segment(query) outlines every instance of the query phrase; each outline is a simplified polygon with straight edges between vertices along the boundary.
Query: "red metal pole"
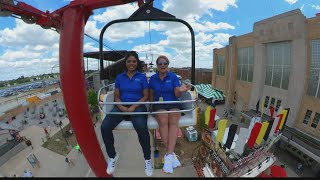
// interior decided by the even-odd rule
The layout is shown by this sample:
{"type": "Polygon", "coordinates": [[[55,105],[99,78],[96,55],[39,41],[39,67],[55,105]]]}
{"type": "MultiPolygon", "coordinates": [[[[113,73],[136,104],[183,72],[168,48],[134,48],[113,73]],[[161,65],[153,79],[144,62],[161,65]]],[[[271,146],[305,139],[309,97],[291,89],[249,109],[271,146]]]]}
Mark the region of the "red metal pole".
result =
{"type": "Polygon", "coordinates": [[[98,177],[110,177],[106,172],[106,162],[98,141],[91,119],[88,107],[87,96],[85,88],[85,80],[83,70],[83,47],[84,29],[85,23],[91,13],[81,6],[76,6],[65,10],[63,14],[62,23],[60,34],[59,63],[60,61],[60,79],[63,96],[70,122],[75,133],[76,138],[87,161],[97,178],[98,177]]]}

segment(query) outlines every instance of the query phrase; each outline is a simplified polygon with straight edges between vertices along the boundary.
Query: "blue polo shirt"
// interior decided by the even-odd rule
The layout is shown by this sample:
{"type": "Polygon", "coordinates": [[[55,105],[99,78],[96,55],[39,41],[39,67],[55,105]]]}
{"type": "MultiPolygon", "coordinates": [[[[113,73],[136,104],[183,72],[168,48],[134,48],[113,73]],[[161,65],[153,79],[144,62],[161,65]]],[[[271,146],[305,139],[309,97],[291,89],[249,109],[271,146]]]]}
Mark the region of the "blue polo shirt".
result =
{"type": "Polygon", "coordinates": [[[154,101],[159,101],[159,97],[163,97],[163,100],[166,101],[176,101],[179,99],[175,96],[174,91],[174,90],[176,87],[180,87],[180,83],[178,78],[175,74],[171,72],[167,72],[166,76],[164,77],[163,82],[160,78],[158,73],[151,76],[149,82],[149,88],[153,90],[154,92],[154,101]]]}
{"type": "Polygon", "coordinates": [[[149,86],[148,85],[147,79],[145,75],[137,71],[136,72],[131,79],[127,76],[126,72],[117,75],[115,82],[115,88],[119,89],[120,91],[120,98],[122,102],[136,102],[140,100],[143,96],[143,91],[144,89],[148,89],[149,86]]]}

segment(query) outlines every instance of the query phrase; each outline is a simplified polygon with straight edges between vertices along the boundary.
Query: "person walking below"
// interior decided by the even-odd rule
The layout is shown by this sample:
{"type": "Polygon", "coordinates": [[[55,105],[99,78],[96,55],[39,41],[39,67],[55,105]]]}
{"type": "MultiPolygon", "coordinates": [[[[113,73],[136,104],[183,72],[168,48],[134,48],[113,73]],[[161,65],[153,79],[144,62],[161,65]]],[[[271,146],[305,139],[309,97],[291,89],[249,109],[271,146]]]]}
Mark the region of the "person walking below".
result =
{"type": "MultiPolygon", "coordinates": [[[[115,150],[114,145],[114,137],[112,131],[119,123],[125,119],[131,121],[137,133],[139,141],[143,151],[145,162],[145,172],[147,176],[151,176],[153,173],[153,168],[151,160],[151,154],[150,137],[148,128],[147,123],[147,114],[123,115],[107,114],[104,119],[101,125],[101,132],[108,156],[107,167],[107,174],[113,174],[119,155],[115,150]]],[[[114,100],[116,102],[145,102],[148,98],[148,84],[146,76],[140,72],[142,69],[141,63],[136,52],[132,51],[127,54],[125,58],[125,71],[117,76],[115,81],[114,100]]],[[[122,105],[118,104],[119,105],[115,105],[111,112],[147,112],[147,107],[143,104],[122,105]]]]}
{"type": "Polygon", "coordinates": [[[70,165],[74,166],[75,165],[72,159],[67,157],[65,159],[66,164],[67,163],[70,167],[70,165]]]}
{"type": "MultiPolygon", "coordinates": [[[[178,101],[178,98],[185,92],[192,88],[188,85],[183,84],[182,87],[176,74],[168,71],[169,59],[165,56],[159,56],[156,61],[158,73],[151,76],[149,81],[150,91],[149,101],[178,101]]],[[[159,125],[159,129],[162,140],[166,148],[166,153],[164,157],[164,162],[163,171],[166,173],[173,173],[173,169],[177,167],[181,166],[181,164],[174,152],[175,147],[177,139],[177,135],[179,128],[179,121],[181,116],[181,112],[172,112],[170,113],[158,113],[155,117],[159,125]]],[[[174,104],[154,104],[151,108],[152,112],[174,111],[178,111],[182,109],[181,103],[176,103],[174,104]]]]}

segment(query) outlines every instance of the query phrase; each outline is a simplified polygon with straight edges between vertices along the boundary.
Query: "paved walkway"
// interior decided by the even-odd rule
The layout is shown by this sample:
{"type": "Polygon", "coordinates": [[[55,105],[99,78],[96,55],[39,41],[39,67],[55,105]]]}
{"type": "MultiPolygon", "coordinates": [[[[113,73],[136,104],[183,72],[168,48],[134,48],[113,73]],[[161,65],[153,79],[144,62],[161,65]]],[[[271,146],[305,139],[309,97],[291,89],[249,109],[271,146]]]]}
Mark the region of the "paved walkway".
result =
{"type": "MultiPolygon", "coordinates": [[[[42,147],[42,140],[45,136],[43,128],[33,125],[21,131],[21,134],[31,140],[33,146],[33,150],[30,146],[22,151],[17,155],[13,157],[0,168],[0,174],[11,178],[14,174],[21,177],[25,169],[29,170],[33,173],[34,177],[96,177],[88,165],[83,155],[79,153],[73,148],[68,155],[72,160],[76,166],[69,166],[65,161],[65,157],[42,147]],[[40,167],[33,168],[28,162],[26,158],[29,153],[34,153],[40,162],[40,167]]],[[[115,147],[120,156],[114,176],[117,177],[146,177],[144,170],[144,162],[141,148],[135,131],[133,130],[120,130],[114,131],[115,139],[115,147]]],[[[155,169],[153,177],[197,177],[196,172],[192,165],[178,168],[174,170],[174,174],[164,174],[161,169],[155,169]]],[[[295,167],[289,159],[278,158],[277,164],[283,164],[283,162],[288,165],[287,172],[289,177],[300,177],[293,171],[292,167],[295,167]]],[[[101,122],[98,122],[95,128],[98,139],[105,157],[107,157],[100,133],[100,126],[101,122]]],[[[222,117],[224,106],[220,104],[217,108],[217,114],[222,117]]],[[[51,127],[51,136],[52,136],[61,129],[57,127],[51,127]]],[[[66,126],[69,122],[68,118],[63,118],[63,126],[66,126]]],[[[233,121],[237,121],[235,117],[233,121]]]]}
{"type": "MultiPolygon", "coordinates": [[[[13,177],[13,175],[22,176],[25,169],[29,170],[33,173],[34,177],[96,177],[88,165],[83,155],[79,153],[73,148],[67,156],[74,162],[75,166],[69,166],[65,161],[65,157],[61,155],[42,147],[42,140],[45,136],[43,129],[35,125],[33,125],[21,131],[21,135],[25,136],[32,141],[33,149],[30,146],[22,151],[17,155],[13,157],[2,166],[0,168],[0,174],[9,177],[13,177]],[[40,167],[33,168],[28,162],[26,158],[32,152],[38,159],[40,163],[40,167]]],[[[115,139],[115,147],[120,156],[114,176],[117,177],[146,177],[144,170],[144,161],[141,148],[135,131],[131,130],[122,130],[120,131],[114,131],[115,139]]],[[[197,177],[193,166],[188,166],[175,169],[175,174],[169,175],[162,173],[160,169],[155,169],[153,177],[197,177]]],[[[103,151],[105,157],[107,157],[100,133],[100,122],[97,122],[95,128],[99,142],[103,151]]],[[[50,136],[52,136],[61,129],[52,126],[50,136]]],[[[66,126],[69,122],[68,118],[63,118],[63,126],[66,126]]]]}

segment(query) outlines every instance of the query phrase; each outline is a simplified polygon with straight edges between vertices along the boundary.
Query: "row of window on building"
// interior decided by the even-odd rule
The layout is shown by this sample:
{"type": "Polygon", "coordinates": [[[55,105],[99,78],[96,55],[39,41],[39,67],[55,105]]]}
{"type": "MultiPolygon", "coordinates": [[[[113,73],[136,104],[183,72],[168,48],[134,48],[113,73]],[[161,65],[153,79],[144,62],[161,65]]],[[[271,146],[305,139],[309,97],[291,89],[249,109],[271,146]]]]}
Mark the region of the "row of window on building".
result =
{"type": "MultiPolygon", "coordinates": [[[[314,115],[312,123],[310,125],[311,127],[316,128],[317,128],[318,122],[319,124],[320,117],[320,113],[316,112],[315,111],[315,115],[314,115]]],[[[309,125],[309,123],[313,113],[312,111],[307,109],[303,122],[303,124],[309,125]]]]}
{"type": "Polygon", "coordinates": [[[278,111],[281,105],[281,101],[282,102],[279,98],[277,101],[277,103],[276,100],[276,99],[272,97],[270,103],[269,105],[269,103],[270,97],[268,96],[266,96],[264,103],[264,107],[270,109],[272,107],[274,108],[275,106],[275,111],[278,111]],[[275,105],[275,101],[276,103],[275,105]]]}
{"type": "MultiPolygon", "coordinates": [[[[266,62],[266,72],[265,85],[279,88],[287,90],[288,89],[291,67],[292,63],[291,50],[291,42],[287,41],[282,42],[270,43],[266,44],[266,53],[267,57],[266,62]]],[[[309,83],[307,93],[308,95],[320,98],[320,94],[319,90],[320,86],[320,39],[316,39],[311,41],[311,60],[310,75],[308,83],[309,83]]],[[[246,47],[244,48],[238,48],[237,79],[243,81],[252,82],[253,77],[254,59],[253,51],[253,47],[246,47]]],[[[217,75],[224,76],[225,74],[225,56],[218,56],[217,75]]]]}
{"type": "MultiPolygon", "coordinates": [[[[275,108],[276,113],[279,109],[282,101],[280,99],[276,99],[272,97],[271,96],[271,101],[269,96],[266,96],[265,99],[264,103],[264,107],[270,109],[271,107],[275,108]]],[[[320,120],[320,113],[316,112],[313,118],[313,120],[310,125],[311,127],[316,128],[320,120]]],[[[309,125],[309,123],[313,113],[312,111],[307,109],[303,122],[303,124],[308,125],[309,125]]]]}

